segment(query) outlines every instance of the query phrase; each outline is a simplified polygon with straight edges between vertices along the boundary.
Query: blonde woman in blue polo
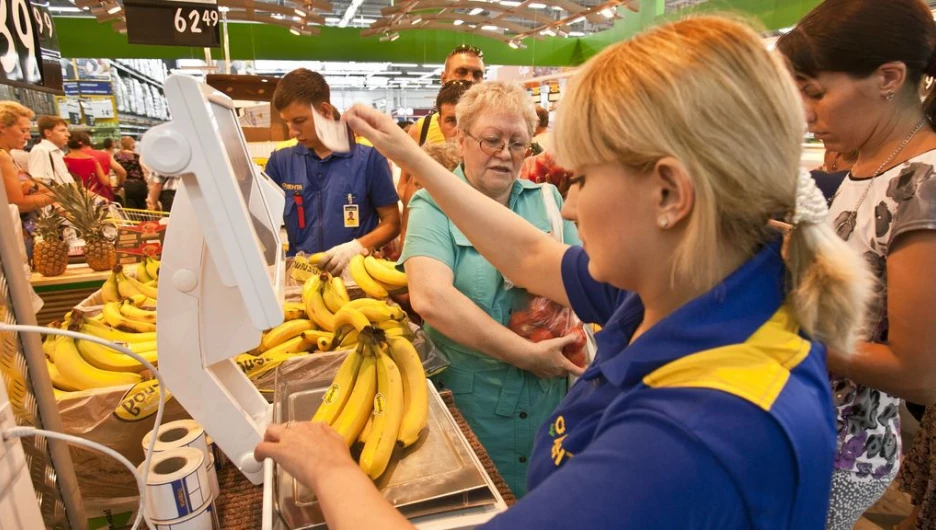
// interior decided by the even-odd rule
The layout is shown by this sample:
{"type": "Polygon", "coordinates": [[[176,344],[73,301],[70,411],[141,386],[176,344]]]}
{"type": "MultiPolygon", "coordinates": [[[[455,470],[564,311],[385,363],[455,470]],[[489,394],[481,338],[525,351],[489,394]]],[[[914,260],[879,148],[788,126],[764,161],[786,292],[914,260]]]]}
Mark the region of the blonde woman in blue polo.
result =
{"type": "MultiPolygon", "coordinates": [[[[409,204],[409,224],[400,262],[406,269],[413,308],[424,318],[426,331],[452,364],[434,379],[438,388],[451,389],[458,407],[513,492],[519,497],[525,493],[528,461],[537,429],[545,422],[566,392],[566,373],[575,367],[559,353],[565,339],[533,343],[506,329],[512,309],[530,297],[524,289],[514,287],[489,263],[442,211],[425,190],[418,191],[409,204]]],[[[518,85],[500,82],[487,82],[473,86],[461,98],[456,108],[459,147],[464,161],[454,172],[456,178],[518,215],[544,234],[552,230],[543,189],[544,185],[558,212],[563,203],[556,187],[517,179],[537,120],[529,95],[518,85]]],[[[564,221],[562,240],[571,246],[580,243],[573,223],[564,221]]]]}
{"type": "MultiPolygon", "coordinates": [[[[561,245],[430,162],[415,146],[396,141],[402,135],[393,120],[370,108],[355,107],[347,122],[400,165],[419,175],[424,187],[483,256],[525,288],[573,308],[584,319],[602,323],[596,358],[541,429],[531,455],[527,496],[480,529],[563,529],[820,530],[825,527],[835,450],[835,417],[827,378],[826,345],[849,352],[865,310],[870,284],[866,263],[824,223],[828,206],[810,177],[798,170],[805,122],[798,92],[784,65],[766,50],[758,34],[740,23],[715,17],[700,17],[662,25],[606,49],[589,61],[568,85],[557,118],[556,143],[559,162],[576,171],[563,214],[577,221],[583,247],[561,245]]],[[[356,466],[340,436],[321,422],[292,427],[272,426],[256,455],[273,457],[317,494],[330,528],[412,529],[356,466]]]]}

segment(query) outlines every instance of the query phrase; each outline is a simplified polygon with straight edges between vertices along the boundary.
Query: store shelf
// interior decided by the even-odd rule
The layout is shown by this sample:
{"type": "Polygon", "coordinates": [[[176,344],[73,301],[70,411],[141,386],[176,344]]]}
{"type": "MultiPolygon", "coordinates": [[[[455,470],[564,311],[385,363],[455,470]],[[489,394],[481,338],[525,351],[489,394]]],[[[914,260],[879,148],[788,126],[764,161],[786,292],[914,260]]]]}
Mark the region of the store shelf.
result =
{"type": "Polygon", "coordinates": [[[132,113],[118,112],[118,118],[122,125],[126,122],[129,125],[136,125],[150,127],[163,123],[167,120],[133,114],[132,113]]]}
{"type": "Polygon", "coordinates": [[[128,75],[140,81],[157,87],[161,92],[163,89],[163,83],[153,78],[143,74],[118,62],[116,60],[111,62],[111,67],[115,69],[122,74],[128,75]]]}

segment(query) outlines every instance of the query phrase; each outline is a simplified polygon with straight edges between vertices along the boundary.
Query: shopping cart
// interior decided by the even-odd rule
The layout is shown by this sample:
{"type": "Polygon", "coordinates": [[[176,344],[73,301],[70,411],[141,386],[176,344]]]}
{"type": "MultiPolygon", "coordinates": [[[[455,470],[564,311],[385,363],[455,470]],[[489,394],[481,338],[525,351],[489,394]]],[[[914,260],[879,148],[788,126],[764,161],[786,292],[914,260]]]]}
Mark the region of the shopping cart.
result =
{"type": "Polygon", "coordinates": [[[150,210],[124,208],[116,203],[111,204],[111,217],[118,226],[130,224],[134,224],[146,221],[154,221],[158,222],[161,220],[169,217],[169,212],[150,210]]]}

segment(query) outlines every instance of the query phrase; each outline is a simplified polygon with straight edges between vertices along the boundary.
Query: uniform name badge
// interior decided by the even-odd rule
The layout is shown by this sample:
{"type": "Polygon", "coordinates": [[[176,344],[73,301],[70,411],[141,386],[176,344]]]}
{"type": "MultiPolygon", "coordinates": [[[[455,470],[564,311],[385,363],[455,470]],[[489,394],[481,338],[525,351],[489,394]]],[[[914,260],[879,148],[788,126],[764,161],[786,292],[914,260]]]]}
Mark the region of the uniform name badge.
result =
{"type": "Polygon", "coordinates": [[[358,228],[360,223],[359,212],[359,206],[355,204],[348,204],[343,206],[343,210],[344,228],[358,228]]]}

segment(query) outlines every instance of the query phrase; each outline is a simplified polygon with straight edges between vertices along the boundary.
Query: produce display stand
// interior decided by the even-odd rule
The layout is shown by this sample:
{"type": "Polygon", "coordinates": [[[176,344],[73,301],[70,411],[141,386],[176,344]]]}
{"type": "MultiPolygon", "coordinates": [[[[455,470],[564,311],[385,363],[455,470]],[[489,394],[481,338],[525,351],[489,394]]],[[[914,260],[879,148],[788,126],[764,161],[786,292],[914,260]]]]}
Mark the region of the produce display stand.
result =
{"type": "Polygon", "coordinates": [[[45,277],[38,273],[33,273],[30,279],[30,283],[37,294],[43,301],[43,308],[35,315],[38,325],[45,325],[61,317],[91,295],[100,289],[111,272],[107,271],[100,272],[91,270],[88,266],[82,263],[69,265],[63,275],[52,277],[45,277]]]}

